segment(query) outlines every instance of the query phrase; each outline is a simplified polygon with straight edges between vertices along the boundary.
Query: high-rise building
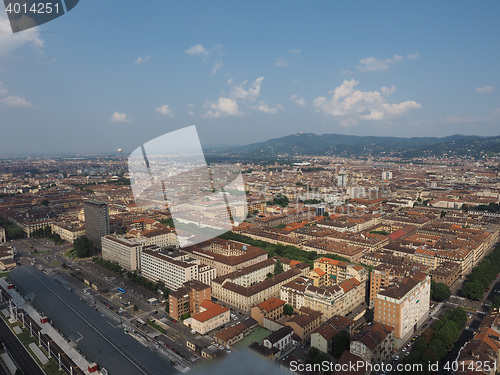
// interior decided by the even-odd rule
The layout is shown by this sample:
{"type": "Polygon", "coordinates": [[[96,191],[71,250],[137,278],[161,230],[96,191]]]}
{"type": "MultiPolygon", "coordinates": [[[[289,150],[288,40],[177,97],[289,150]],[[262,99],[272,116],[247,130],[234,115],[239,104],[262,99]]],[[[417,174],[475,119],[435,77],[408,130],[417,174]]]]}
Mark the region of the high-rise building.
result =
{"type": "Polygon", "coordinates": [[[110,233],[109,224],[109,212],[107,203],[94,200],[88,200],[84,202],[85,225],[86,237],[92,241],[95,248],[101,249],[101,237],[108,235],[110,233]]]}
{"type": "Polygon", "coordinates": [[[374,317],[374,321],[390,326],[394,328],[394,347],[398,348],[410,339],[415,334],[425,321],[429,314],[430,292],[431,281],[429,276],[421,272],[417,272],[409,277],[404,278],[398,282],[394,281],[388,288],[380,290],[375,298],[374,317]]]}
{"type": "Polygon", "coordinates": [[[342,187],[346,187],[347,185],[347,176],[344,174],[339,174],[337,177],[337,186],[342,187]]]}
{"type": "Polygon", "coordinates": [[[382,180],[391,180],[392,178],[392,171],[383,171],[382,174],[382,180]]]}
{"type": "Polygon", "coordinates": [[[0,227],[0,243],[2,243],[6,242],[6,233],[4,228],[0,227]]]}

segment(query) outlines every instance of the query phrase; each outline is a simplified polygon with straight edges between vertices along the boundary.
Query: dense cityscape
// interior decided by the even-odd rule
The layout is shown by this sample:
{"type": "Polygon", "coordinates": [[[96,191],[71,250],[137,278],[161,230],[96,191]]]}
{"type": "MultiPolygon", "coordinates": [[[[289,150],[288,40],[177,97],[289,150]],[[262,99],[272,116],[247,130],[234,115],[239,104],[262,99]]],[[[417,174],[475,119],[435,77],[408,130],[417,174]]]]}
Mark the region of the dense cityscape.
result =
{"type": "MultiPolygon", "coordinates": [[[[224,361],[245,349],[264,361],[274,362],[284,371],[301,374],[471,373],[494,374],[500,349],[500,262],[499,158],[432,157],[415,160],[387,156],[379,157],[290,156],[292,162],[247,162],[230,166],[241,168],[244,185],[224,195],[246,195],[246,219],[216,237],[192,241],[183,247],[181,238],[197,238],[197,234],[174,228],[177,219],[163,200],[135,203],[126,157],[116,156],[31,157],[0,160],[0,252],[3,346],[15,345],[16,334],[31,356],[24,360],[16,350],[3,351],[1,368],[32,374],[144,373],[149,374],[185,372],[217,359],[224,361]]],[[[191,215],[180,216],[184,222],[194,215],[221,222],[232,216],[230,206],[208,204],[203,197],[194,195],[189,203],[191,215]]],[[[210,168],[225,168],[221,163],[210,168]]]]}

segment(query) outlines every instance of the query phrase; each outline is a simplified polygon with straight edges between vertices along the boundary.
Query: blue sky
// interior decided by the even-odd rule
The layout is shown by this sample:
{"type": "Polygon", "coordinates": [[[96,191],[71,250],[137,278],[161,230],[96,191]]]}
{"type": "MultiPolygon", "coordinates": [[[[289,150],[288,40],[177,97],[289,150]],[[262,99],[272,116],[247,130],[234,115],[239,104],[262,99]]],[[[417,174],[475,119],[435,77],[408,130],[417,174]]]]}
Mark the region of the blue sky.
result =
{"type": "Polygon", "coordinates": [[[208,2],[174,1],[84,0],[68,14],[40,27],[15,34],[11,34],[3,7],[0,15],[0,153],[113,152],[119,147],[128,152],[152,138],[191,125],[196,125],[203,145],[249,143],[300,132],[404,136],[442,136],[454,134],[500,135],[499,36],[500,4],[496,2],[432,1],[411,2],[383,1],[212,1],[208,2]]]}

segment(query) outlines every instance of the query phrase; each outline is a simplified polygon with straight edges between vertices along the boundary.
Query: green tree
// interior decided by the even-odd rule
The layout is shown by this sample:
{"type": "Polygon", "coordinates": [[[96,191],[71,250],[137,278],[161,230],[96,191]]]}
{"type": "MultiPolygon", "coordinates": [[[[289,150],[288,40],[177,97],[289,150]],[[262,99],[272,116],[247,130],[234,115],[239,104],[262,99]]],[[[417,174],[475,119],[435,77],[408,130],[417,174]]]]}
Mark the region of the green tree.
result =
{"type": "Polygon", "coordinates": [[[446,212],[445,211],[441,211],[440,216],[440,218],[443,218],[446,214],[446,212]]]}
{"type": "Polygon", "coordinates": [[[431,280],[431,299],[438,302],[447,301],[451,295],[451,291],[449,287],[445,284],[440,282],[436,282],[433,280],[431,280]]]}
{"type": "Polygon", "coordinates": [[[181,319],[182,321],[189,318],[190,316],[190,314],[189,313],[185,313],[180,317],[180,321],[181,319]]]}
{"type": "Polygon", "coordinates": [[[496,295],[494,299],[492,305],[491,303],[491,308],[499,308],[500,306],[500,295],[496,295]]]}
{"type": "Polygon", "coordinates": [[[478,281],[474,281],[466,280],[463,285],[462,288],[462,292],[465,297],[474,300],[480,300],[482,297],[484,292],[484,288],[482,284],[478,281]]]}
{"type": "Polygon", "coordinates": [[[338,359],[342,354],[345,350],[349,350],[350,346],[350,336],[348,331],[347,330],[343,330],[333,337],[332,354],[333,356],[338,359]]]}
{"type": "Polygon", "coordinates": [[[47,225],[47,226],[44,227],[44,236],[48,238],[51,238],[52,236],[52,231],[51,227],[47,225]]]}
{"type": "Polygon", "coordinates": [[[288,197],[280,193],[273,198],[273,203],[274,205],[278,205],[282,207],[287,207],[289,203],[289,201],[288,197]]]}
{"type": "Polygon", "coordinates": [[[294,311],[294,310],[293,306],[289,305],[290,304],[285,304],[283,310],[284,314],[289,316],[293,315],[294,311]]]}
{"type": "Polygon", "coordinates": [[[91,255],[93,250],[93,244],[91,240],[84,236],[81,236],[74,241],[73,246],[74,250],[79,258],[82,258],[87,257],[91,255]]]}
{"type": "Polygon", "coordinates": [[[318,349],[315,347],[311,347],[308,352],[307,357],[308,355],[308,360],[312,363],[314,363],[315,358],[320,354],[319,349],[318,349]]]}
{"type": "Polygon", "coordinates": [[[138,311],[139,309],[137,305],[135,304],[134,303],[133,309],[134,311],[138,311]]]}
{"type": "Polygon", "coordinates": [[[274,264],[274,276],[278,275],[282,273],[283,273],[284,269],[283,270],[283,265],[280,260],[281,259],[277,259],[275,263],[274,264]]]}
{"type": "Polygon", "coordinates": [[[41,204],[47,207],[49,205],[50,201],[46,199],[42,201],[41,204]]]}

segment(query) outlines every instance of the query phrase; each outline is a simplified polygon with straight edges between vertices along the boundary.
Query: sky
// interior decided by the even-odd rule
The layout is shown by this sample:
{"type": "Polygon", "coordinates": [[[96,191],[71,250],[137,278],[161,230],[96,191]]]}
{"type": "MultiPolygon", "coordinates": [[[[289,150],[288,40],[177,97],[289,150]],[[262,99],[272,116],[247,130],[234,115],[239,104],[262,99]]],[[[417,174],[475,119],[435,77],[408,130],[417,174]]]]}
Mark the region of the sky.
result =
{"type": "Polygon", "coordinates": [[[493,1],[313,1],[174,1],[82,0],[75,8],[63,16],[41,26],[12,34],[4,8],[0,8],[0,154],[113,153],[119,148],[128,153],[150,140],[172,131],[195,124],[204,148],[216,145],[242,145],[301,132],[410,137],[415,136],[445,136],[455,134],[500,135],[500,25],[500,3],[493,1]]]}

